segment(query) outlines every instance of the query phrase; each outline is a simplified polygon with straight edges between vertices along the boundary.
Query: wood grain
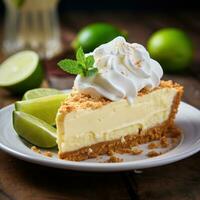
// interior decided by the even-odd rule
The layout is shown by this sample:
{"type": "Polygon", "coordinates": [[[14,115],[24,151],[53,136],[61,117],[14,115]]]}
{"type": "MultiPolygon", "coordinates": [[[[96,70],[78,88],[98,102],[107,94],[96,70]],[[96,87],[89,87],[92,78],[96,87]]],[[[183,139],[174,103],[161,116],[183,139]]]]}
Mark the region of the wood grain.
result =
{"type": "Polygon", "coordinates": [[[137,190],[138,194],[142,200],[144,199],[153,200],[157,199],[168,200],[178,200],[176,199],[185,200],[199,200],[200,182],[199,164],[200,162],[200,154],[197,154],[189,158],[178,162],[174,164],[167,165],[162,167],[153,168],[144,170],[142,174],[133,174],[133,178],[137,184],[137,190]]]}
{"type": "Polygon", "coordinates": [[[49,199],[62,200],[67,199],[65,200],[77,199],[75,200],[96,199],[106,199],[115,200],[130,199],[127,189],[121,174],[119,173],[102,174],[92,173],[83,173],[57,169],[50,168],[28,163],[23,161],[20,161],[0,151],[0,175],[0,195],[1,193],[0,199],[19,200],[44,200],[49,199]]]}

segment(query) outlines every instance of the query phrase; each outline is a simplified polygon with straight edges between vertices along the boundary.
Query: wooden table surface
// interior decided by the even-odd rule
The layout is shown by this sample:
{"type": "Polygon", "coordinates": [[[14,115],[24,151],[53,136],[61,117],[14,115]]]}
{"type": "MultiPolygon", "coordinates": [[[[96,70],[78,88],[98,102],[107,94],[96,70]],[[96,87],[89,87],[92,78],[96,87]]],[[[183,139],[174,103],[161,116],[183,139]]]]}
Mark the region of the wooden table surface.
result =
{"type": "MultiPolygon", "coordinates": [[[[128,199],[169,200],[196,200],[200,199],[200,154],[198,153],[184,160],[171,164],[165,166],[147,169],[137,172],[131,171],[127,172],[109,173],[87,173],[50,168],[28,163],[10,156],[2,151],[0,151],[0,200],[69,200],[104,199],[123,200],[128,199]]],[[[174,26],[185,29],[192,38],[196,47],[195,59],[194,63],[190,66],[191,70],[181,75],[165,75],[163,79],[171,79],[177,81],[185,86],[185,92],[183,100],[200,109],[200,44],[200,14],[196,13],[184,13],[172,14],[133,13],[129,11],[124,13],[98,12],[93,12],[87,13],[85,12],[69,13],[62,17],[62,24],[65,38],[73,38],[77,30],[88,23],[98,21],[106,21],[128,30],[129,34],[129,40],[144,44],[145,45],[148,38],[151,33],[156,30],[163,27],[174,26]]],[[[0,90],[0,108],[18,99],[11,96],[6,91],[0,90]]],[[[64,86],[66,79],[60,78],[57,82],[60,87],[64,86]]]]}

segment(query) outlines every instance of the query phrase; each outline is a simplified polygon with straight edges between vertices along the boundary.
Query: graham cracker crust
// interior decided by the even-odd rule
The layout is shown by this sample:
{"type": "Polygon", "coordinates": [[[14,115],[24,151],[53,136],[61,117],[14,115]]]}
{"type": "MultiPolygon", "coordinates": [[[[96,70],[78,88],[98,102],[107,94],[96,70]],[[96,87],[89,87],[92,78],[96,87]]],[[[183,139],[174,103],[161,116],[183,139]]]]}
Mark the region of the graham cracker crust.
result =
{"type": "MultiPolygon", "coordinates": [[[[171,82],[173,81],[162,81],[159,87],[154,89],[155,90],[159,88],[169,87],[170,88],[174,88],[177,90],[177,94],[174,98],[170,114],[168,120],[158,125],[147,130],[144,130],[140,129],[138,133],[125,136],[122,141],[121,137],[120,139],[110,141],[102,142],[89,146],[80,149],[75,151],[67,152],[59,152],[58,154],[60,159],[64,159],[74,161],[78,161],[85,160],[90,158],[94,158],[100,155],[107,154],[112,151],[116,152],[117,151],[125,149],[130,148],[139,144],[142,144],[161,139],[162,137],[167,135],[167,130],[169,127],[173,127],[174,123],[175,116],[177,112],[178,108],[183,92],[183,87],[178,84],[174,83],[171,82]]],[[[141,91],[139,95],[144,95],[154,90],[148,91],[150,90],[143,90],[145,91],[141,91]]],[[[69,109],[68,111],[64,109],[63,108],[62,112],[69,112],[69,109]]],[[[102,101],[106,103],[105,104],[109,103],[109,102],[105,100],[102,101]]],[[[94,102],[98,102],[96,99],[94,102]]]]}

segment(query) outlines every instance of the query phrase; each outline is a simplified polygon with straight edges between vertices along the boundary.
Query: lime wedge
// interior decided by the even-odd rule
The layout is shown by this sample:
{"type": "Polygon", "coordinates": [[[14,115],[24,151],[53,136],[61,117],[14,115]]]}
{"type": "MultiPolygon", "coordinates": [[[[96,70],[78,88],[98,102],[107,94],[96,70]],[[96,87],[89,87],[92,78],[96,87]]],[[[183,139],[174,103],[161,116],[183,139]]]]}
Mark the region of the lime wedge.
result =
{"type": "Polygon", "coordinates": [[[21,51],[6,59],[0,66],[0,86],[9,90],[16,94],[21,94],[30,89],[36,88],[40,86],[43,79],[43,70],[41,65],[39,61],[39,57],[38,54],[33,51],[21,51]]]}
{"type": "Polygon", "coordinates": [[[28,100],[42,97],[54,95],[58,94],[62,94],[63,93],[62,91],[50,88],[36,88],[38,89],[33,89],[26,92],[23,97],[22,100],[28,100]]]}
{"type": "Polygon", "coordinates": [[[33,116],[22,112],[14,111],[13,112],[13,126],[18,135],[25,139],[29,142],[36,146],[44,148],[48,148],[55,147],[56,145],[56,129],[51,126],[45,122],[33,116]]]}
{"type": "Polygon", "coordinates": [[[43,97],[25,101],[18,101],[15,103],[15,107],[16,111],[19,111],[27,113],[32,115],[52,125],[56,124],[55,123],[55,119],[58,109],[63,101],[67,98],[67,94],[57,94],[59,95],[55,95],[43,97]]]}

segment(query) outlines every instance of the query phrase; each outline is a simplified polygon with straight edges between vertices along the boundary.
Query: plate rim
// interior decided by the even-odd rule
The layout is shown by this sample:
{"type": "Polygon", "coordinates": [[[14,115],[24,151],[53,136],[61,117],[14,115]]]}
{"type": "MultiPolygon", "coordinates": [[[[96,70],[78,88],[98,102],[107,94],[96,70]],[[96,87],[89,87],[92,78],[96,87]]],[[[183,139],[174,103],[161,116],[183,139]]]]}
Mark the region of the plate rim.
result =
{"type": "MultiPolygon", "coordinates": [[[[195,144],[185,151],[173,156],[169,156],[162,158],[162,155],[158,157],[150,158],[148,158],[148,162],[146,159],[142,160],[132,161],[117,163],[97,163],[69,161],[56,159],[58,160],[51,160],[50,158],[44,157],[39,157],[42,155],[32,155],[24,153],[5,145],[0,142],[0,150],[1,150],[13,156],[22,160],[41,165],[57,168],[68,169],[80,171],[94,171],[98,172],[103,171],[101,172],[116,171],[123,171],[139,169],[143,169],[153,167],[160,166],[172,163],[186,158],[200,151],[200,140],[196,140],[198,141],[195,144]]],[[[0,109],[0,114],[3,112],[9,112],[9,108],[11,110],[14,105],[12,104],[0,109]]],[[[182,106],[185,106],[196,111],[200,114],[200,110],[186,103],[181,101],[182,106]]],[[[163,155],[170,153],[168,152],[163,155]]]]}

